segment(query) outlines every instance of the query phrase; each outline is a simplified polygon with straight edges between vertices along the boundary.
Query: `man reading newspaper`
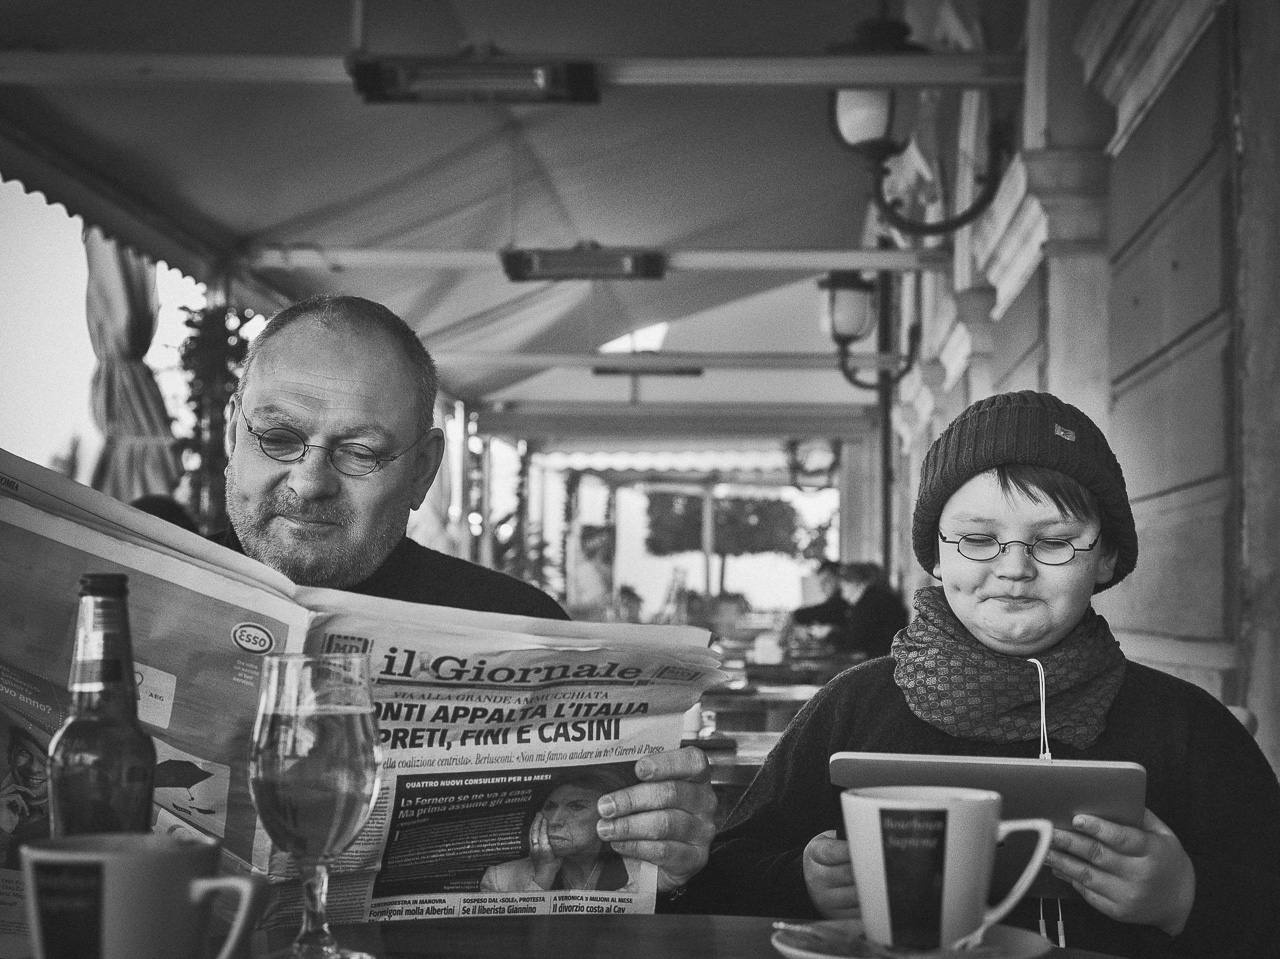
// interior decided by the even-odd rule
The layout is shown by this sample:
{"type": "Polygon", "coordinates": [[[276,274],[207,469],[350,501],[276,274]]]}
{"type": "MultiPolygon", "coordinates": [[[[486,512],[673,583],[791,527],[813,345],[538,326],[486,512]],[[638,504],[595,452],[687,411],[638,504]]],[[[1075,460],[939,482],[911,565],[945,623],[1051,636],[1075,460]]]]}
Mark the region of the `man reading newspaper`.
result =
{"type": "MultiPolygon", "coordinates": [[[[413,331],[389,309],[367,300],[339,295],[304,301],[278,313],[252,343],[230,413],[228,429],[227,509],[232,526],[214,540],[274,568],[299,585],[335,588],[371,596],[472,610],[559,619],[568,617],[555,601],[528,583],[419,545],[405,536],[409,513],[423,502],[443,458],[444,436],[432,423],[437,382],[433,360],[413,331]]],[[[596,834],[621,855],[655,864],[660,894],[677,890],[705,864],[713,831],[714,796],[707,782],[707,759],[695,748],[648,754],[633,765],[639,783],[599,796],[596,834]]]]}

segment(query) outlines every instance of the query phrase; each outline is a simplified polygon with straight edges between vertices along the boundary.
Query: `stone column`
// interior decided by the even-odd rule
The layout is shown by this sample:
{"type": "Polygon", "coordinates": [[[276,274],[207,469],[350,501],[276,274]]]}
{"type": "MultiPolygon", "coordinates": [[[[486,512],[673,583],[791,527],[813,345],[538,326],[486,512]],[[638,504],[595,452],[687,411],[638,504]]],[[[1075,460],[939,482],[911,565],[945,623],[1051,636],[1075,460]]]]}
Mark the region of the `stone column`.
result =
{"type": "Polygon", "coordinates": [[[1084,410],[1106,431],[1110,406],[1108,293],[1110,273],[1106,245],[1107,158],[1105,148],[1114,124],[1112,111],[1101,97],[1086,87],[1071,46],[1089,6],[1085,0],[1029,0],[1027,18],[1027,61],[1021,150],[1007,170],[994,205],[974,229],[973,257],[996,291],[992,318],[997,321],[1043,265],[1046,274],[1045,297],[1047,370],[1045,387],[1084,410]]]}
{"type": "Polygon", "coordinates": [[[966,398],[966,404],[991,395],[996,391],[991,361],[994,350],[995,320],[994,313],[997,300],[997,290],[986,283],[956,292],[957,317],[968,336],[968,358],[967,365],[969,394],[966,398]]]}
{"type": "Polygon", "coordinates": [[[1280,769],[1280,564],[1277,542],[1280,538],[1280,492],[1275,479],[1280,463],[1280,410],[1274,398],[1280,378],[1280,276],[1275,269],[1280,257],[1280,96],[1275,80],[1275,65],[1280,55],[1280,12],[1275,4],[1241,4],[1239,25],[1240,55],[1241,203],[1237,229],[1240,260],[1236,291],[1241,319],[1237,358],[1241,371],[1238,389],[1242,434],[1241,601],[1241,648],[1245,703],[1258,717],[1258,740],[1275,769],[1280,769]]]}
{"type": "Polygon", "coordinates": [[[1029,189],[1039,202],[1047,221],[1047,238],[1043,248],[1047,315],[1047,389],[1084,410],[1106,433],[1111,402],[1109,297],[1111,270],[1106,246],[1107,158],[1098,151],[1045,151],[1032,152],[1024,158],[1031,172],[1029,189]]]}
{"type": "Polygon", "coordinates": [[[868,429],[855,439],[843,439],[839,472],[840,509],[839,514],[839,557],[843,562],[878,560],[881,547],[881,494],[877,465],[879,461],[879,430],[868,429]]]}

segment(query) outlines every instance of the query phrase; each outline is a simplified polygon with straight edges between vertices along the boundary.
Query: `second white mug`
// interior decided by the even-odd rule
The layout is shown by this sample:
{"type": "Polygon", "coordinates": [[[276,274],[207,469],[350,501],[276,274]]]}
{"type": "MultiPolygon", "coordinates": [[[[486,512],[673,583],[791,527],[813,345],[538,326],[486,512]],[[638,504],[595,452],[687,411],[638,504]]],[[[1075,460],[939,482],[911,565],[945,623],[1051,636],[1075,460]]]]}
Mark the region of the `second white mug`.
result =
{"type": "Polygon", "coordinates": [[[1001,820],[1001,796],[992,791],[949,787],[906,786],[847,789],[842,794],[842,805],[866,938],[887,946],[915,949],[946,948],[1002,919],[1022,897],[1042,866],[1054,827],[1048,819],[1001,820]],[[1024,830],[1039,832],[1037,847],[1017,882],[998,905],[987,907],[996,847],[1008,834],[1024,830]]]}

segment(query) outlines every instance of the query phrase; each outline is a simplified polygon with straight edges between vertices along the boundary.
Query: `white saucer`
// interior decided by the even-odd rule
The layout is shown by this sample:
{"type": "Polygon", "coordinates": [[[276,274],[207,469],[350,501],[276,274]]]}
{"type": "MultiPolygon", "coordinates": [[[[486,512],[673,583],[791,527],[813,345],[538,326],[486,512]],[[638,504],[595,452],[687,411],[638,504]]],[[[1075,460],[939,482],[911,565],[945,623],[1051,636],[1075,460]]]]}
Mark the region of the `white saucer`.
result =
{"type": "Polygon", "coordinates": [[[1053,946],[1049,940],[1028,930],[1002,925],[993,926],[986,932],[982,945],[971,950],[961,951],[942,949],[929,951],[899,950],[870,944],[864,939],[861,919],[818,921],[796,925],[831,938],[829,944],[817,941],[799,931],[783,928],[774,932],[770,942],[787,959],[880,959],[888,954],[908,959],[1032,959],[1048,952],[1053,946]]]}

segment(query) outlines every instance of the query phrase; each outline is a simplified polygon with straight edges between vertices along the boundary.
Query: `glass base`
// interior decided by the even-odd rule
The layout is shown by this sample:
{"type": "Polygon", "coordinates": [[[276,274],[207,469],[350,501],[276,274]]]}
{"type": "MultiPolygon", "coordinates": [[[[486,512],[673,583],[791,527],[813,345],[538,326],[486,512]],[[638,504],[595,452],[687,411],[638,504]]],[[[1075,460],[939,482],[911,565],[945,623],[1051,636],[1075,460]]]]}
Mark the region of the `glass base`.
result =
{"type": "Polygon", "coordinates": [[[255,954],[253,959],[382,959],[380,957],[361,950],[348,948],[340,946],[326,948],[322,947],[292,945],[263,954],[255,954]]]}
{"type": "Polygon", "coordinates": [[[298,943],[294,931],[278,928],[272,929],[265,938],[260,938],[251,952],[252,959],[382,959],[384,951],[380,928],[377,923],[352,923],[339,925],[336,937],[325,937],[325,942],[298,943]]]}

